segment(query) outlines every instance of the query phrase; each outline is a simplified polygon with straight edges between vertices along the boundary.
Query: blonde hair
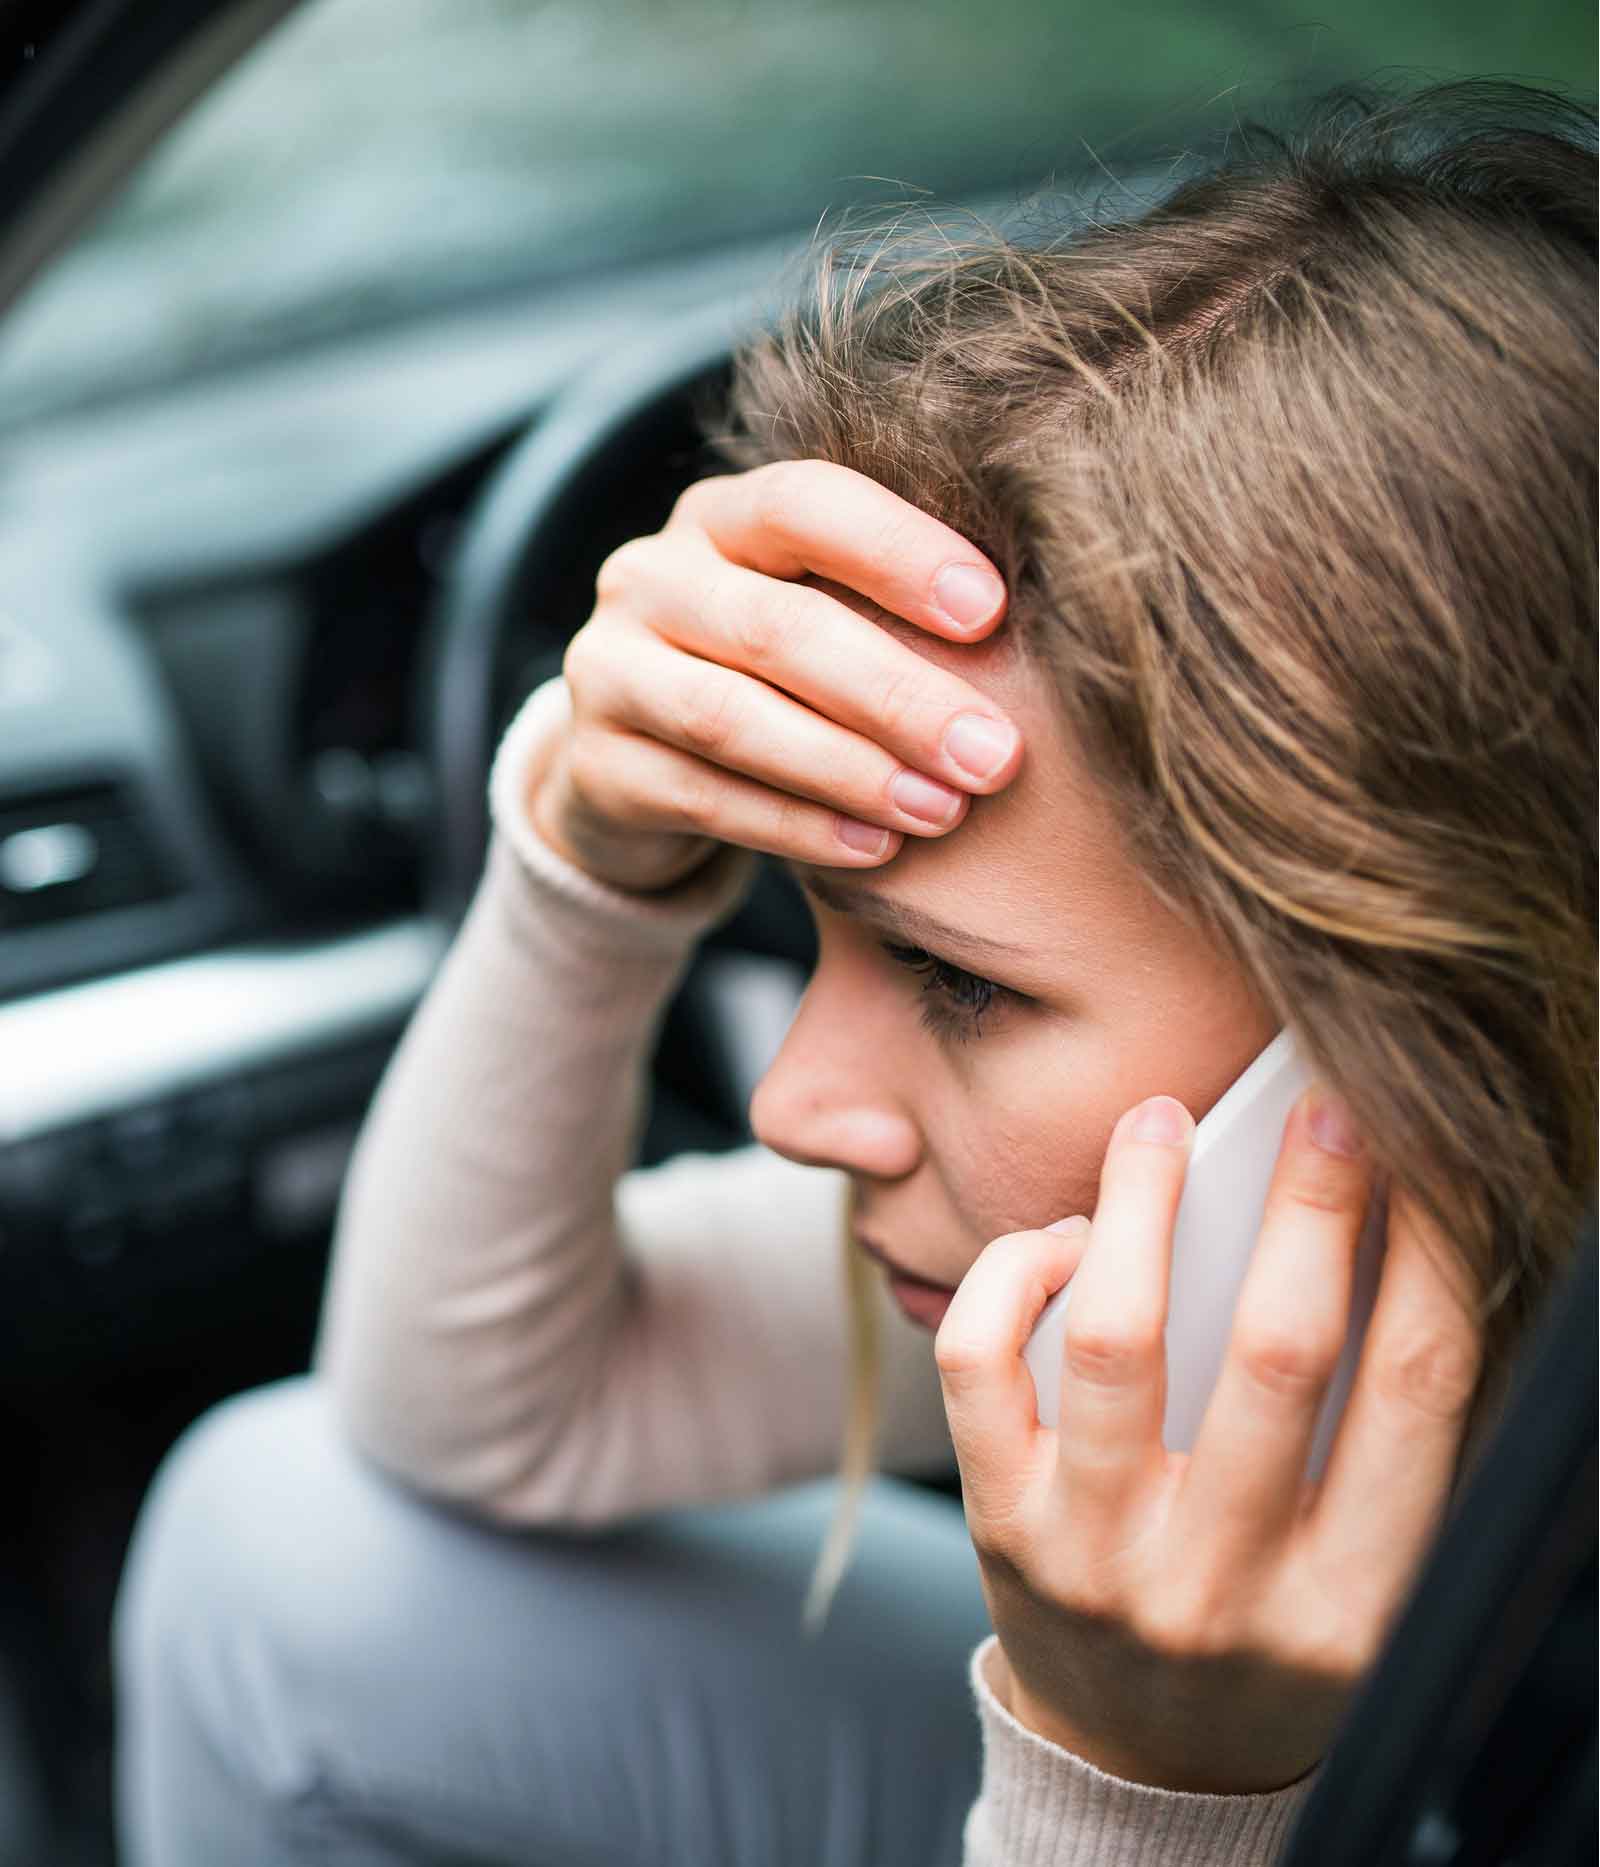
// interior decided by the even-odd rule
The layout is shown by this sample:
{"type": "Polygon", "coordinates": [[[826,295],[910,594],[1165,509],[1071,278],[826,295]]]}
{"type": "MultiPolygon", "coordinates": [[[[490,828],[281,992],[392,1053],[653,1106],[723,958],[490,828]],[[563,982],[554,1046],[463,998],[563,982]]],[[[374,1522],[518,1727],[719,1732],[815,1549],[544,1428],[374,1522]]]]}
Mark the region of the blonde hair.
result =
{"type": "Polygon", "coordinates": [[[875,1285],[881,1278],[879,1267],[854,1245],[854,1186],[848,1185],[845,1195],[840,1246],[848,1325],[848,1360],[849,1380],[839,1472],[839,1492],[835,1511],[808,1588],[803,1613],[803,1630],[812,1637],[819,1634],[849,1561],[863,1495],[874,1470],[878,1422],[879,1321],[875,1285]]]}
{"type": "MultiPolygon", "coordinates": [[[[862,470],[974,541],[1000,568],[1012,594],[1007,629],[1051,678],[1063,721],[1115,801],[1131,848],[1154,885],[1223,940],[1371,1137],[1379,1169],[1420,1199],[1466,1273],[1485,1334],[1485,1374],[1502,1374],[1566,1255],[1594,1188],[1596,1130],[1595,166],[1592,115],[1546,91],[1475,81],[1399,99],[1341,91],[1295,137],[1250,128],[1226,166],[1187,183],[1136,221],[1094,222],[1064,238],[933,240],[907,228],[832,246],[803,305],[739,357],[726,450],[737,464],[815,456],[862,470]]],[[[850,1270],[853,1385],[841,1521],[870,1468],[872,1347],[862,1284],[850,1270]]],[[[837,1534],[824,1554],[834,1583],[844,1564],[837,1534]]]]}

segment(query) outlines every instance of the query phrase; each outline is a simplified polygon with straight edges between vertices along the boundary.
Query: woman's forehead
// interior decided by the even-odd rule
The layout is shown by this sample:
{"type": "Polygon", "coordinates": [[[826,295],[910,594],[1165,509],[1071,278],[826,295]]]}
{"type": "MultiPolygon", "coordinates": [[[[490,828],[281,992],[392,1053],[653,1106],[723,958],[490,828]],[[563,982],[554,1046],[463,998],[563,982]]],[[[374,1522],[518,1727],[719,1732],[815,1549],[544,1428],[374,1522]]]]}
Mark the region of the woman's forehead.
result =
{"type": "Polygon", "coordinates": [[[962,676],[1002,708],[1023,735],[1023,760],[1015,778],[998,794],[974,797],[960,826],[940,838],[907,837],[894,858],[880,869],[884,885],[914,905],[953,920],[952,904],[966,904],[960,920],[1006,941],[1048,952],[1108,941],[1142,943],[1143,937],[1170,918],[1130,856],[1108,795],[1087,770],[1049,691],[1048,676],[1013,651],[982,652],[938,642],[928,655],[962,676]]]}
{"type": "Polygon", "coordinates": [[[1024,758],[1015,779],[997,795],[974,797],[960,827],[940,838],[907,837],[899,853],[878,871],[883,889],[908,905],[1016,943],[1054,952],[1074,938],[1130,937],[1156,904],[1127,854],[1108,799],[1082,762],[1050,689],[1051,675],[1023,652],[1004,620],[986,640],[969,644],[949,642],[839,586],[811,579],[917,656],[964,681],[1005,713],[1023,736],[1024,758]],[[966,904],[959,917],[949,911],[953,904],[966,904]]]}

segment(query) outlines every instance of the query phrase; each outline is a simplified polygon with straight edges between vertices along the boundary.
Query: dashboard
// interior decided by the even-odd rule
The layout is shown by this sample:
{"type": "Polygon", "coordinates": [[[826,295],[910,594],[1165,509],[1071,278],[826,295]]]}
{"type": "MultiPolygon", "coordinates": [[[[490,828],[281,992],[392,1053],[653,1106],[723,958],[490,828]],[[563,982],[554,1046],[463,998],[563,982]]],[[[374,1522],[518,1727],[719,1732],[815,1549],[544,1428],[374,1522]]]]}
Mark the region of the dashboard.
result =
{"type": "MultiPolygon", "coordinates": [[[[297,1254],[314,1280],[361,1115],[397,1037],[449,942],[449,920],[430,910],[439,778],[428,726],[439,617],[471,515],[498,465],[580,372],[709,305],[755,306],[781,255],[768,245],[616,276],[526,303],[499,303],[24,431],[0,442],[0,1354],[12,1375],[131,1354],[188,1326],[223,1286],[297,1254]]],[[[809,923],[773,874],[699,958],[661,1033],[653,1119],[640,1158],[742,1141],[747,1097],[789,1019],[809,960],[809,923]]],[[[493,681],[496,723],[559,659],[586,613],[595,567],[615,542],[661,522],[678,490],[708,464],[680,445],[610,486],[526,623],[508,631],[493,681]]]]}

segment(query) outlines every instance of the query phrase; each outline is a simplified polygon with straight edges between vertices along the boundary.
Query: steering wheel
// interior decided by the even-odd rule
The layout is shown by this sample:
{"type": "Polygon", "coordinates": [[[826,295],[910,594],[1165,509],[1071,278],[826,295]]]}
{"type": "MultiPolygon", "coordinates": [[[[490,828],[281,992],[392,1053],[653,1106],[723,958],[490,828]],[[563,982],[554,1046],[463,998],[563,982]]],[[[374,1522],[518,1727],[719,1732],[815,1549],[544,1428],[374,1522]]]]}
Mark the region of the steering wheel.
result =
{"type": "Polygon", "coordinates": [[[696,418],[700,406],[725,385],[738,330],[725,306],[675,323],[621,353],[606,354],[573,379],[500,461],[469,517],[428,634],[425,741],[437,792],[428,906],[452,925],[463,913],[481,874],[488,834],[486,781],[504,710],[500,705],[511,645],[532,634],[543,653],[532,658],[535,677],[557,672],[566,643],[588,614],[596,570],[612,547],[663,522],[677,493],[705,467],[696,418]]]}
{"type": "MultiPolygon", "coordinates": [[[[509,711],[537,681],[558,671],[567,643],[589,614],[598,566],[613,547],[664,522],[679,491],[710,468],[699,421],[702,406],[726,386],[737,330],[725,309],[674,324],[624,353],[607,355],[573,380],[499,462],[472,511],[430,629],[424,735],[438,790],[427,905],[449,927],[461,919],[481,876],[488,836],[487,777],[496,741],[509,711]]],[[[653,1061],[651,1115],[639,1157],[646,1163],[689,1147],[724,1148],[749,1137],[744,1110],[791,1008],[786,980],[803,979],[815,959],[811,921],[793,884],[776,865],[763,864],[738,910],[702,942],[666,1014],[653,1061]]]]}

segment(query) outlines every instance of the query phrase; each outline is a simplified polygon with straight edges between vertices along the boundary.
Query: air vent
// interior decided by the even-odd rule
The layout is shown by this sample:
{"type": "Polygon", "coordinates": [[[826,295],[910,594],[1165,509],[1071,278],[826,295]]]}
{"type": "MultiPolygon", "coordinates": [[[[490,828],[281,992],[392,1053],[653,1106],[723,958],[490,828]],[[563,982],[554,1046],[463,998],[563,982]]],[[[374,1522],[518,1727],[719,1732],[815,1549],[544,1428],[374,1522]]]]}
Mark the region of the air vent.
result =
{"type": "Polygon", "coordinates": [[[100,784],[0,804],[0,932],[31,928],[158,899],[174,892],[174,881],[125,786],[100,784]]]}

